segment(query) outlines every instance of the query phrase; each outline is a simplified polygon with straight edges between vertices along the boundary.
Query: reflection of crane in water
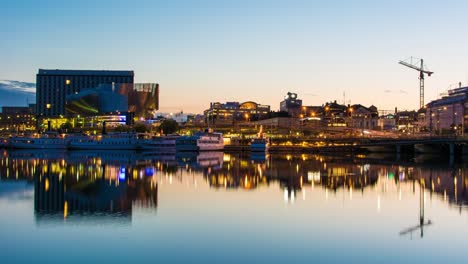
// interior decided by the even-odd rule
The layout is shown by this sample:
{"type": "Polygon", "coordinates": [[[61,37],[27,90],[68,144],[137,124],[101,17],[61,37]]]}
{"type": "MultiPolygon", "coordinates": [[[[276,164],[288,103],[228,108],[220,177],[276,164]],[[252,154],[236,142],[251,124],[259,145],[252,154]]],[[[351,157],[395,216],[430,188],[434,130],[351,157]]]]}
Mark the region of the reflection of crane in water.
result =
{"type": "Polygon", "coordinates": [[[426,223],[425,221],[425,217],[424,208],[425,204],[424,203],[425,197],[425,193],[424,191],[425,187],[425,183],[424,179],[420,179],[420,211],[419,224],[415,226],[407,228],[408,229],[403,230],[399,233],[401,237],[402,236],[405,235],[410,234],[411,240],[413,236],[412,237],[413,232],[418,230],[419,228],[420,230],[420,235],[422,239],[424,235],[424,227],[427,226],[432,225],[432,221],[430,220],[429,219],[426,223]]]}

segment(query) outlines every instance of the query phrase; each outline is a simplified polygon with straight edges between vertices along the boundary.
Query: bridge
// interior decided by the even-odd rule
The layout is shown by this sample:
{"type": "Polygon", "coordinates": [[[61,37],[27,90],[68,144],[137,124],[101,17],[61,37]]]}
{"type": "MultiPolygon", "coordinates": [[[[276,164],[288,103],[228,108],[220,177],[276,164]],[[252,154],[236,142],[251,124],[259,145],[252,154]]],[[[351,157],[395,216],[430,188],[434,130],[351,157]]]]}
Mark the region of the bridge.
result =
{"type": "Polygon", "coordinates": [[[468,138],[464,137],[427,137],[423,138],[406,138],[386,139],[361,141],[360,143],[355,144],[355,147],[366,149],[372,152],[385,152],[394,151],[398,154],[403,152],[424,153],[447,153],[451,155],[460,154],[468,154],[468,138]]]}

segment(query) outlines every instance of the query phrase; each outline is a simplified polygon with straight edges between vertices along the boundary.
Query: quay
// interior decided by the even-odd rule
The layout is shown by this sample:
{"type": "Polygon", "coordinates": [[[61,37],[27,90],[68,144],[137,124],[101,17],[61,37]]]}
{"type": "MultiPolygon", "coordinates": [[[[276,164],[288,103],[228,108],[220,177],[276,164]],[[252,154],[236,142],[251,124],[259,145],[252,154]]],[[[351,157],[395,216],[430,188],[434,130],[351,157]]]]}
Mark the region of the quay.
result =
{"type": "MultiPolygon", "coordinates": [[[[429,137],[425,138],[381,138],[375,139],[371,138],[361,139],[352,138],[328,139],[317,139],[312,141],[308,141],[307,144],[295,144],[289,145],[274,143],[270,146],[269,152],[274,153],[334,153],[338,152],[353,153],[370,153],[374,152],[402,154],[432,154],[436,153],[453,156],[459,156],[468,155],[468,138],[454,137],[429,137]],[[313,144],[320,141],[323,144],[320,146],[314,146],[313,144]]],[[[237,151],[246,152],[250,151],[250,146],[247,144],[239,145],[225,145],[224,149],[227,151],[237,151]]]]}

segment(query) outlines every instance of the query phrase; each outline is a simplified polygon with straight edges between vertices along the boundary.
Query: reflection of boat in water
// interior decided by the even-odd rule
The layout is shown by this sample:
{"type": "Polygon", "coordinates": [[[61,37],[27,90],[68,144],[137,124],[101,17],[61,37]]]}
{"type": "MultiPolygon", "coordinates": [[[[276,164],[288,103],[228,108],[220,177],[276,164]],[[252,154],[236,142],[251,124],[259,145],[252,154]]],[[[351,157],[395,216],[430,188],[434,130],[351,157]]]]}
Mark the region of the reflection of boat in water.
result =
{"type": "Polygon", "coordinates": [[[224,150],[224,141],[222,133],[214,132],[206,132],[199,132],[192,136],[185,136],[179,137],[176,141],[176,149],[179,151],[207,151],[224,150]]]}
{"type": "Polygon", "coordinates": [[[9,144],[10,148],[21,149],[66,149],[72,137],[68,137],[63,134],[61,134],[50,132],[42,134],[35,134],[28,136],[16,136],[11,138],[9,144]]]}
{"type": "Polygon", "coordinates": [[[208,152],[177,152],[176,157],[177,161],[182,165],[187,165],[192,168],[208,168],[206,167],[220,168],[222,167],[223,161],[224,153],[220,151],[212,151],[208,152]]]}
{"type": "Polygon", "coordinates": [[[68,152],[69,160],[77,162],[80,162],[91,159],[98,158],[105,164],[136,164],[142,162],[160,161],[163,162],[174,162],[175,158],[174,154],[161,153],[130,150],[74,150],[68,152]]]}
{"type": "Polygon", "coordinates": [[[10,150],[6,153],[8,153],[9,157],[16,159],[26,159],[24,160],[33,159],[43,159],[47,160],[66,159],[67,157],[67,151],[64,149],[12,149],[14,150],[10,150]]]}
{"type": "Polygon", "coordinates": [[[269,154],[267,154],[264,152],[251,152],[250,157],[251,160],[255,162],[259,162],[262,163],[266,161],[268,157],[269,154]]]}
{"type": "Polygon", "coordinates": [[[139,141],[136,133],[110,133],[108,134],[94,137],[80,138],[72,139],[69,144],[70,149],[88,149],[117,150],[133,150],[137,149],[139,145],[139,141]]]}

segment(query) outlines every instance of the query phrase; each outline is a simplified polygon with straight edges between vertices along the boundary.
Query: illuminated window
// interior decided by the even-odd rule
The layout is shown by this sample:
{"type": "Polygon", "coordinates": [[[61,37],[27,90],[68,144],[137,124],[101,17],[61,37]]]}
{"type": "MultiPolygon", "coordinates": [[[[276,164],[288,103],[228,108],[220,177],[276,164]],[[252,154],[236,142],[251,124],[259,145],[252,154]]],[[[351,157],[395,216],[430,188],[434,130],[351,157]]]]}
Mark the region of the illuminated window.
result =
{"type": "Polygon", "coordinates": [[[66,85],[70,85],[71,81],[68,79],[65,81],[66,85]]]}

